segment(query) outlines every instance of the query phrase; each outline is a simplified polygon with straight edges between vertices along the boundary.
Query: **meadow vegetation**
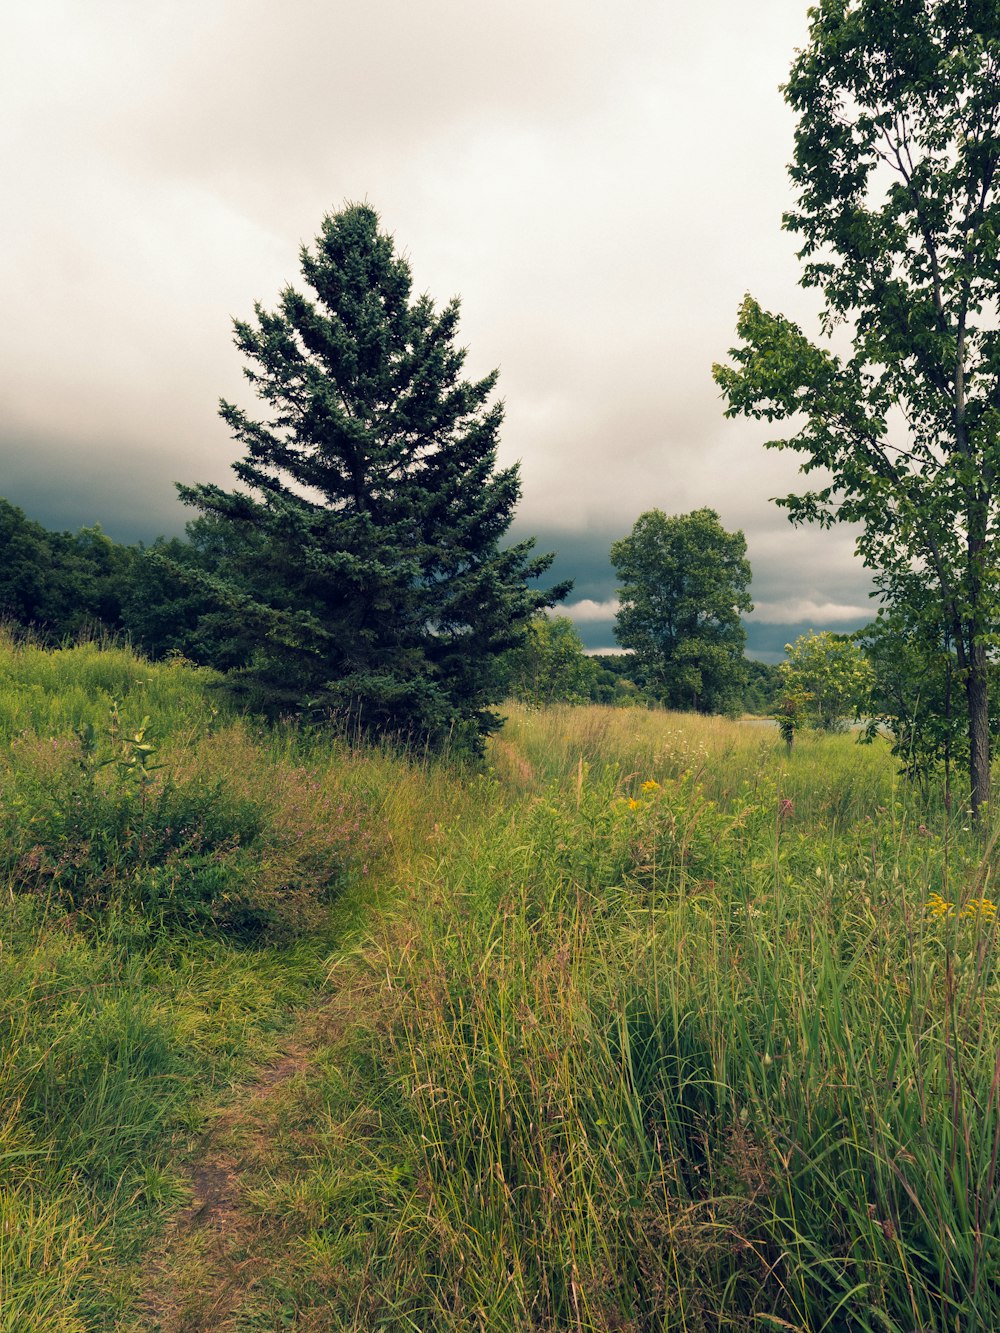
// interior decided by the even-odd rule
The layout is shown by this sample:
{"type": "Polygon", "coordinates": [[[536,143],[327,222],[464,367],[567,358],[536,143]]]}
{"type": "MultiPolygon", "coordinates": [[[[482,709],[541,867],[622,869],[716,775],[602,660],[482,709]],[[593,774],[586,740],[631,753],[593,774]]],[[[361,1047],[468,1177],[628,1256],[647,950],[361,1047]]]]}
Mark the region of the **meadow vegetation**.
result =
{"type": "Polygon", "coordinates": [[[512,706],[481,767],[396,752],[277,724],[265,730],[230,712],[211,672],[90,646],[56,652],[0,646],[0,812],[4,879],[0,932],[0,1332],[150,1329],[139,1302],[149,1253],[170,1272],[163,1225],[190,1194],[184,1168],[207,1121],[296,1030],[309,1033],[310,1059],[268,1107],[246,1158],[247,1249],[257,1281],[215,1328],[278,1329],[617,1329],[986,1330],[1000,1326],[1000,1079],[992,836],[898,778],[887,745],[859,747],[851,736],[803,733],[789,754],[774,728],[636,709],[512,706]]]}

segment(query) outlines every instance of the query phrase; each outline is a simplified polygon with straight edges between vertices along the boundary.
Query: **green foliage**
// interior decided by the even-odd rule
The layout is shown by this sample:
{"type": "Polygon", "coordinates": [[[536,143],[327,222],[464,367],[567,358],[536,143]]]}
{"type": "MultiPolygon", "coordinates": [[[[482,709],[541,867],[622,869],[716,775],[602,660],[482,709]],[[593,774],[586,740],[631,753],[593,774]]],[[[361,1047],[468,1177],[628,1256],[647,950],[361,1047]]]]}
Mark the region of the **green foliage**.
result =
{"type": "Polygon", "coordinates": [[[870,663],[853,637],[838,635],[828,631],[817,633],[810,631],[786,647],[787,658],[779,667],[783,685],[783,700],[778,712],[779,724],[789,725],[791,719],[796,719],[792,730],[803,723],[829,731],[841,730],[868,710],[874,675],[870,663]]]}
{"type": "Polygon", "coordinates": [[[511,698],[541,706],[559,702],[580,703],[592,701],[601,688],[614,690],[614,682],[605,681],[606,674],[601,667],[585,654],[583,643],[572,621],[568,616],[535,616],[530,624],[524,644],[509,653],[506,660],[508,675],[507,692],[511,698]]]}
{"type": "Polygon", "coordinates": [[[18,645],[8,636],[0,633],[0,740],[5,748],[25,734],[41,739],[70,742],[77,731],[106,729],[113,709],[118,708],[121,724],[137,729],[146,713],[156,718],[159,728],[181,737],[210,730],[220,711],[230,716],[216,690],[221,678],[216,673],[201,669],[195,670],[176,660],[154,666],[125,648],[113,648],[89,642],[58,653],[31,643],[18,645]]]}
{"type": "Polygon", "coordinates": [[[648,706],[654,705],[657,701],[654,695],[647,692],[644,686],[645,670],[633,653],[606,653],[592,655],[591,660],[599,667],[601,674],[597,680],[593,701],[611,704],[619,707],[648,706]]]}
{"type": "Polygon", "coordinates": [[[189,695],[197,677],[179,667],[152,667],[121,651],[105,655],[89,647],[63,653],[53,671],[53,654],[0,645],[0,718],[21,724],[0,756],[0,872],[10,892],[30,895],[93,922],[109,911],[130,911],[169,927],[219,928],[255,936],[268,928],[289,931],[316,924],[326,904],[377,856],[379,841],[357,802],[345,793],[323,787],[299,764],[263,761],[243,726],[233,721],[218,727],[213,709],[200,699],[204,732],[187,731],[169,745],[150,728],[150,716],[135,710],[163,698],[149,680],[164,677],[189,695]],[[81,700],[81,712],[43,706],[46,687],[66,682],[106,656],[106,683],[124,685],[132,667],[132,689],[112,699],[103,717],[92,693],[81,700]],[[35,705],[29,714],[21,706],[25,696],[35,705]],[[58,718],[61,734],[48,731],[58,718]]]}
{"type": "Polygon", "coordinates": [[[714,368],[731,414],[798,423],[797,433],[770,443],[802,454],[802,472],[821,474],[818,487],[781,500],[793,522],[859,523],[857,548],[890,604],[912,613],[928,606],[949,634],[964,687],[973,810],[989,797],[989,654],[998,617],[995,546],[1000,515],[995,479],[1000,462],[996,382],[1000,342],[997,334],[1000,132],[997,117],[996,68],[1000,15],[993,4],[957,5],[944,0],[823,0],[810,11],[810,39],[795,61],[784,94],[799,120],[791,176],[799,197],[783,225],[802,239],[803,284],[823,293],[823,333],[842,327],[851,343],[843,356],[816,346],[787,318],[769,313],[748,296],[741,307],[733,364],[714,368]]]}
{"type": "Polygon", "coordinates": [[[122,648],[51,651],[0,640],[0,1333],[68,1333],[120,1327],[137,1288],[135,1264],[154,1224],[186,1197],[178,1165],[187,1139],[203,1127],[206,1096],[224,1096],[272,1051],[289,1006],[309,1002],[321,984],[331,936],[293,937],[290,928],[330,919],[316,897],[363,882],[363,857],[384,852],[381,837],[373,847],[373,818],[349,832],[370,792],[345,787],[346,759],[325,747],[319,772],[303,737],[253,735],[222,706],[210,673],[179,664],[152,665],[122,648]],[[229,878],[233,901],[212,903],[211,923],[225,919],[227,931],[183,930],[182,922],[205,923],[208,905],[200,896],[211,876],[229,878]],[[248,949],[240,902],[282,926],[248,949]],[[243,855],[242,879],[233,857],[243,855]]]}
{"type": "Polygon", "coordinates": [[[174,654],[223,671],[245,665],[252,655],[255,642],[246,625],[228,609],[213,586],[222,572],[234,578],[238,563],[252,564],[254,552],[245,549],[253,534],[242,534],[236,527],[212,515],[203,515],[186,525],[186,539],[160,539],[139,554],[123,598],[123,619],[130,640],[141,652],[158,659],[174,654]]]}
{"type": "Polygon", "coordinates": [[[845,737],[806,733],[790,757],[770,731],[699,718],[570,707],[516,710],[493,749],[497,775],[475,781],[466,810],[353,970],[338,961],[337,1025],[352,1016],[299,1103],[323,1108],[310,1162],[254,1199],[278,1253],[266,1281],[259,1327],[283,1307],[331,1327],[764,1328],[875,1330],[996,1325],[1000,1308],[990,1273],[996,1252],[995,1181],[996,909],[983,893],[979,842],[896,783],[886,747],[860,750],[845,737]]]}
{"type": "Polygon", "coordinates": [[[85,632],[118,631],[123,627],[123,604],[137,556],[135,549],[115,543],[97,526],[81,529],[78,533],[50,532],[5,500],[0,499],[0,550],[4,551],[0,572],[0,619],[31,630],[40,638],[53,644],[85,632]]]}
{"type": "Polygon", "coordinates": [[[186,1197],[178,1165],[183,1138],[202,1126],[207,1095],[221,1096],[272,1050],[285,1005],[306,1002],[322,979],[322,944],[286,949],[280,955],[234,947],[225,940],[188,936],[179,950],[177,936],[153,932],[144,922],[112,912],[86,933],[69,917],[33,899],[5,895],[0,905],[0,1107],[0,1330],[4,1333],[75,1333],[118,1326],[136,1292],[135,1262],[154,1222],[186,1197]]]}
{"type": "Polygon", "coordinates": [[[526,584],[547,569],[552,557],[531,556],[531,540],[501,549],[519,496],[518,468],[495,468],[502,404],[490,401],[497,373],[475,382],[461,379],[466,352],[456,345],[459,305],[455,299],[438,312],[428,296],[413,297],[411,271],[370,207],[358,205],[326,218],[314,249],[302,249],[301,268],[312,298],[286,287],[275,312],[256,306],[254,322],[236,321],[236,344],[248,359],[247,377],[271,415],[258,422],[237,406],[223,402],[221,412],[246,453],[233,467],[245,489],[227,492],[216,486],[180,487],[182,499],[230,524],[236,533],[222,578],[203,579],[245,641],[245,664],[231,672],[231,681],[273,712],[307,708],[346,713],[365,729],[440,743],[458,740],[476,749],[499,721],[488,705],[502,697],[501,654],[519,643],[534,612],[565,595],[566,588],[530,592],[526,584]]]}
{"type": "Polygon", "coordinates": [[[746,679],[743,691],[742,704],[744,712],[760,715],[768,715],[773,713],[780,700],[782,687],[781,674],[777,665],[747,658],[745,664],[746,679]]]}
{"type": "Polygon", "coordinates": [[[803,727],[807,725],[807,710],[812,698],[812,694],[801,688],[789,688],[783,692],[776,705],[775,718],[779,732],[790,752],[796,736],[803,727]]]}
{"type": "MultiPolygon", "coordinates": [[[[345,795],[393,835],[380,869],[389,901],[378,905],[361,874],[353,882],[364,935],[319,968],[333,941],[235,948],[225,934],[168,930],[117,895],[85,921],[58,892],[0,894],[0,1331],[145,1327],[149,1313],[125,1310],[150,1259],[141,1242],[185,1196],[175,1166],[186,1134],[200,1140],[212,1090],[225,1104],[252,1061],[266,1059],[290,1006],[310,1004],[322,1035],[309,1066],[286,1083],[251,1145],[261,1169],[241,1206],[256,1213],[237,1237],[241,1262],[254,1272],[239,1319],[249,1327],[576,1328],[836,1328],[851,1332],[998,1325],[996,1158],[997,919],[979,839],[946,814],[937,791],[898,783],[888,747],[807,730],[788,756],[773,730],[697,716],[580,706],[517,707],[481,773],[284,729],[254,733],[214,705],[209,673],[88,647],[55,653],[5,647],[0,656],[0,715],[7,729],[0,805],[24,796],[22,840],[35,828],[57,841],[89,786],[132,827],[172,784],[191,798],[187,820],[228,821],[260,854],[322,875],[337,803],[345,795]]],[[[94,820],[88,826],[124,890],[145,875],[128,833],[94,820]]],[[[167,1260],[182,1299],[194,1237],[186,1232],[167,1260]]],[[[245,1105],[266,1102],[254,1084],[245,1105]]]]}
{"type": "Polygon", "coordinates": [[[633,652],[646,673],[646,683],[669,707],[711,712],[737,711],[745,678],[743,654],[746,638],[738,613],[753,610],[748,591],[751,574],[742,532],[726,533],[714,510],[704,509],[671,517],[656,509],[639,516],[630,535],[611,545],[611,561],[621,582],[615,631],[618,641],[633,652]]]}
{"type": "Polygon", "coordinates": [[[855,635],[873,671],[868,735],[886,731],[892,738],[892,749],[905,773],[928,789],[932,776],[944,768],[950,788],[950,768],[968,758],[968,736],[963,721],[961,687],[956,660],[946,643],[919,617],[891,609],[855,635]]]}

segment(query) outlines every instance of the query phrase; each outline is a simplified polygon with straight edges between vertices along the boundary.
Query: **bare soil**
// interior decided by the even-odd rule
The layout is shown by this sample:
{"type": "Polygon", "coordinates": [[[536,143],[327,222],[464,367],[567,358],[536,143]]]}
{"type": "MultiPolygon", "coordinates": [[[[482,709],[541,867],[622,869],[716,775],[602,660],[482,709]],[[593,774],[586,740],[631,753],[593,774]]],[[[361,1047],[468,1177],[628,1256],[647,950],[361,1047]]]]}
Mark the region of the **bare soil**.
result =
{"type": "Polygon", "coordinates": [[[211,1125],[193,1151],[186,1168],[192,1202],[175,1216],[151,1262],[147,1282],[137,1306],[135,1328],[150,1333],[231,1333],[263,1270],[257,1252],[261,1237],[260,1219],[247,1207],[246,1192],[257,1163],[267,1158],[269,1104],[285,1083],[306,1071],[310,1056],[309,1036],[314,1026],[309,1015],[297,1039],[288,1041],[278,1059],[261,1069],[253,1082],[243,1085],[213,1119],[211,1125]]]}

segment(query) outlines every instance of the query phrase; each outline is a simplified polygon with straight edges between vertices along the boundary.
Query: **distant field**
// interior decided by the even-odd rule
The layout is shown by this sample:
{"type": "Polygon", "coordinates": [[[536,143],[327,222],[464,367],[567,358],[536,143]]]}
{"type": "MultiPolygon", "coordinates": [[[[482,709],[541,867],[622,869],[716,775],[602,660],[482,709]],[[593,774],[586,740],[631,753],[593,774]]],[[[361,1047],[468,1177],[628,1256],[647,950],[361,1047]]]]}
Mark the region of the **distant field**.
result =
{"type": "Polygon", "coordinates": [[[898,781],[886,747],[805,734],[790,753],[770,729],[714,719],[594,707],[512,710],[481,771],[287,730],[265,731],[231,714],[211,674],[89,647],[51,653],[0,644],[0,811],[5,889],[0,907],[0,1333],[81,1333],[92,1330],[613,1329],[989,1330],[1000,1327],[1000,1032],[992,843],[898,781]],[[234,1176],[230,1231],[168,1222],[197,1216],[198,1159],[213,1132],[234,1176]]]}

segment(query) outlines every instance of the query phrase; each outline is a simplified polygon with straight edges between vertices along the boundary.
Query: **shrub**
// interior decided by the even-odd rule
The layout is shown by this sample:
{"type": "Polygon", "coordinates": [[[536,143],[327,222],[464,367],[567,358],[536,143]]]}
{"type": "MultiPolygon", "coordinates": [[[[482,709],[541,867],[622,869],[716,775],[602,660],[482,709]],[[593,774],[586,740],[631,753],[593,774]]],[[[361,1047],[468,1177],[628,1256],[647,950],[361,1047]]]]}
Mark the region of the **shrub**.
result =
{"type": "Polygon", "coordinates": [[[356,799],[285,760],[260,759],[242,726],[232,723],[218,735],[203,737],[171,762],[164,762],[145,725],[125,730],[115,710],[106,733],[82,727],[75,736],[43,739],[29,733],[16,738],[0,768],[0,866],[15,892],[33,894],[91,918],[113,905],[135,909],[167,926],[203,928],[212,926],[254,934],[269,928],[300,930],[317,923],[323,906],[355,874],[366,872],[377,843],[356,799]]]}

